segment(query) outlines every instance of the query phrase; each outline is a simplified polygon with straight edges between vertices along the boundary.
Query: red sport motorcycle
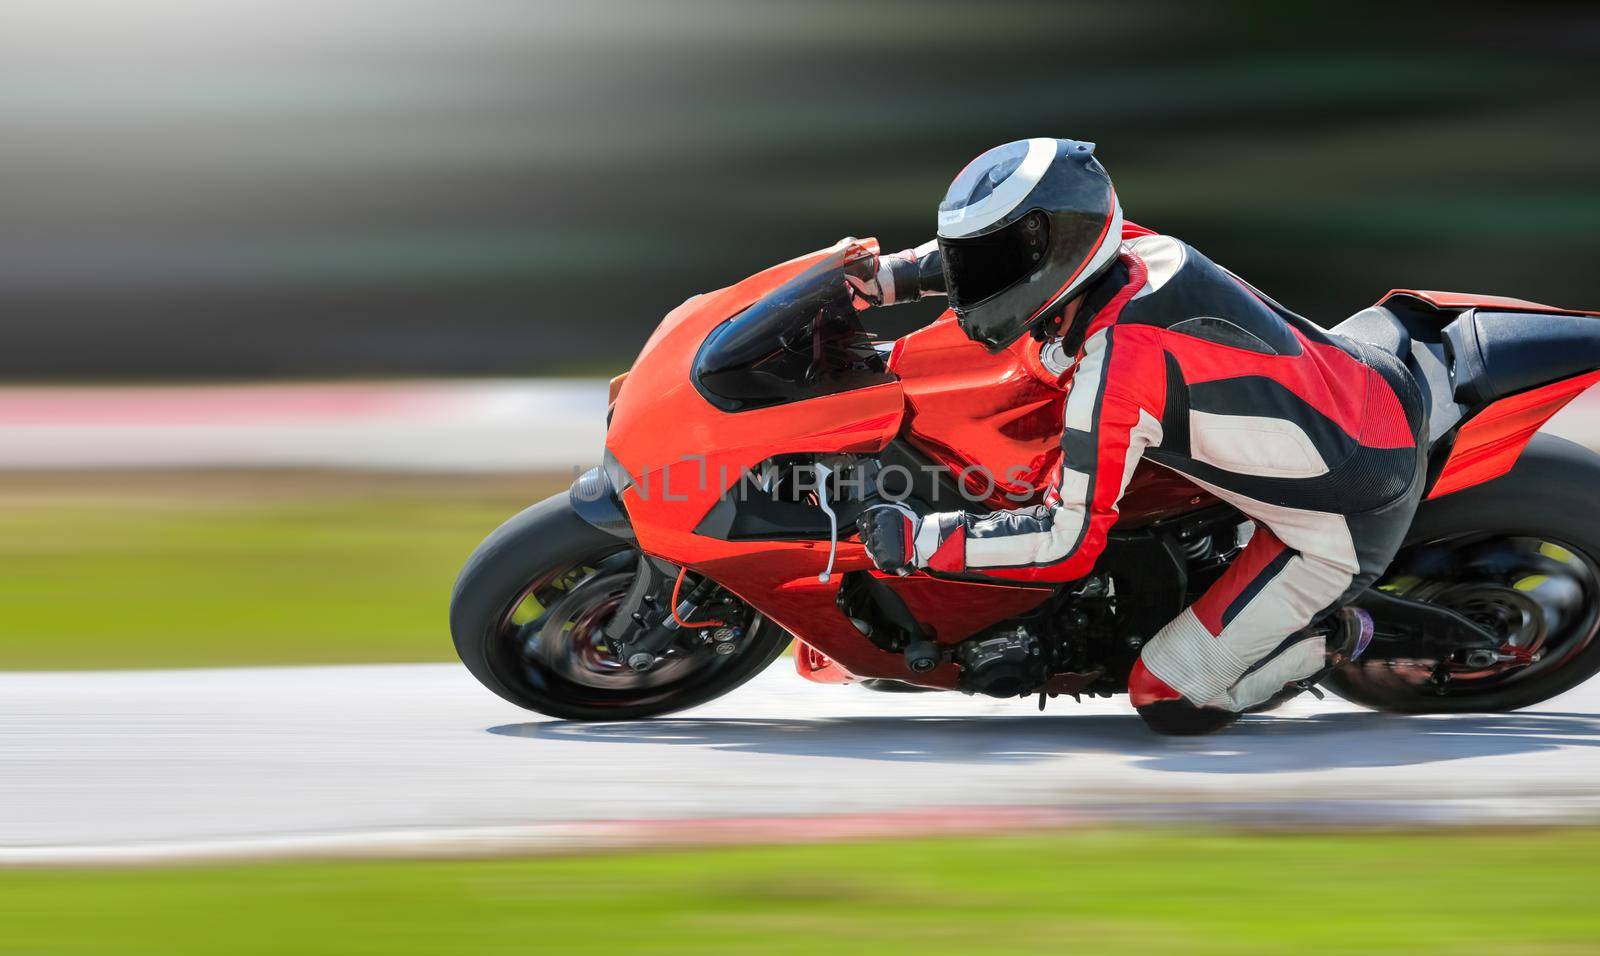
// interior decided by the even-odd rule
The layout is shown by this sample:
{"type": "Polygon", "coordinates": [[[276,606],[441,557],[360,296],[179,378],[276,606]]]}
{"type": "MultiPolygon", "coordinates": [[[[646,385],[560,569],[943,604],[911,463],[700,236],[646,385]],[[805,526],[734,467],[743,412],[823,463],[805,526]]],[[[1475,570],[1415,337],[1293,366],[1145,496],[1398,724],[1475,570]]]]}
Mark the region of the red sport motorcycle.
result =
{"type": "MultiPolygon", "coordinates": [[[[1232,560],[1252,527],[1241,514],[1161,466],[1142,463],[1121,504],[1119,520],[1092,575],[1061,586],[922,573],[901,577],[877,572],[852,532],[856,515],[872,501],[909,496],[943,509],[1010,509],[1040,501],[1056,468],[1069,365],[1030,338],[994,355],[963,336],[950,313],[897,341],[880,341],[864,328],[846,290],[845,269],[877,251],[874,240],[847,240],[681,304],[660,323],[629,373],[613,381],[604,460],[570,489],[513,517],[478,546],[456,582],[450,612],[455,648],[483,685],[513,703],[554,717],[581,720],[639,719],[696,705],[723,695],[771,664],[792,641],[796,670],[810,681],[1020,697],[1120,693],[1142,644],[1200,594],[1232,560]]],[[[1600,455],[1536,431],[1551,415],[1600,378],[1600,318],[1515,299],[1400,289],[1332,330],[1399,355],[1430,399],[1428,490],[1406,544],[1384,577],[1353,602],[1372,614],[1376,634],[1366,654],[1325,678],[1333,692],[1360,705],[1406,712],[1495,711],[1531,706],[1579,684],[1600,667],[1600,455]]]]}

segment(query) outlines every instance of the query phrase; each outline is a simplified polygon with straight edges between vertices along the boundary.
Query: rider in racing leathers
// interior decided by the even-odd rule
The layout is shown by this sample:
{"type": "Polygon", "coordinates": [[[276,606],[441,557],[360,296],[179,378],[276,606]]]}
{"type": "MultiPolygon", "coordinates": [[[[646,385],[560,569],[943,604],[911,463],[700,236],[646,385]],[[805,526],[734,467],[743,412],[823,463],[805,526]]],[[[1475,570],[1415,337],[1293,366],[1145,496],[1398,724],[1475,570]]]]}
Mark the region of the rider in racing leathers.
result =
{"type": "Polygon", "coordinates": [[[956,177],[939,209],[937,240],[923,247],[878,259],[876,270],[852,280],[855,292],[870,305],[889,305],[944,291],[966,335],[996,352],[1028,333],[1077,357],[1064,415],[1060,472],[1042,505],[1010,511],[916,513],[903,503],[872,507],[857,524],[876,566],[903,574],[914,568],[1037,581],[1068,582],[1090,573],[1117,518],[1119,500],[1141,458],[1169,468],[1239,509],[1257,525],[1248,545],[1205,594],[1146,643],[1128,682],[1133,704],[1154,729],[1172,733],[1204,733],[1364,648],[1360,614],[1333,614],[1379,575],[1399,548],[1421,494],[1422,401],[1417,386],[1396,358],[1370,346],[1331,335],[1289,313],[1183,242],[1160,234],[1123,241],[1122,207],[1090,143],[1040,138],[1006,144],[980,155],[956,177]]]}

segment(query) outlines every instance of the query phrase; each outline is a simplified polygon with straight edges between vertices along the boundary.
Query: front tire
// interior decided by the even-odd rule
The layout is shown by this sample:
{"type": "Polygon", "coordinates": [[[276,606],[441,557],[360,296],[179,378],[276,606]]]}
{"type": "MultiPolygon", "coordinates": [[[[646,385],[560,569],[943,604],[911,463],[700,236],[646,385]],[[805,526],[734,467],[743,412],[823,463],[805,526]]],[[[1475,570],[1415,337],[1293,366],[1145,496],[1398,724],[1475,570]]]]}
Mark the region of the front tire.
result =
{"type": "Polygon", "coordinates": [[[449,612],[454,645],[464,665],[484,686],[514,704],[555,718],[586,721],[644,719],[702,704],[733,690],[770,665],[788,644],[789,634],[751,610],[747,613],[745,631],[734,653],[719,655],[709,648],[676,648],[653,669],[638,675],[607,653],[600,627],[631,579],[639,553],[627,542],[592,526],[577,515],[563,493],[528,508],[496,529],[471,555],[456,581],[449,612]]]}

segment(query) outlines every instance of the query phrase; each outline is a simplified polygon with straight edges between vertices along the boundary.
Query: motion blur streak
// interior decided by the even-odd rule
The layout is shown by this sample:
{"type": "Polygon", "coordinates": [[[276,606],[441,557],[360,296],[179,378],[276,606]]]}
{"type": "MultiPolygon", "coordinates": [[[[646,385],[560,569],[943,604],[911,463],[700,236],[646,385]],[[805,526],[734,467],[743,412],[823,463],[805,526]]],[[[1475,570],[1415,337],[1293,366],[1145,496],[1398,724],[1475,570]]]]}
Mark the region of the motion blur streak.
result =
{"type": "MultiPolygon", "coordinates": [[[[639,722],[585,723],[540,720],[481,691],[457,664],[0,675],[0,758],[27,771],[29,786],[0,790],[0,863],[136,862],[180,857],[497,851],[556,842],[589,847],[611,843],[619,823],[664,840],[673,820],[697,820],[677,837],[704,843],[716,822],[757,841],[786,826],[773,817],[870,813],[880,834],[898,813],[904,837],[954,829],[929,813],[968,807],[975,830],[1020,813],[1022,826],[1091,821],[1355,825],[1556,823],[1593,820],[1600,801],[1592,786],[1600,760],[1594,684],[1526,712],[1399,719],[1334,701],[1297,700],[1280,713],[1248,718],[1224,738],[1171,741],[1150,736],[1120,701],[1092,700],[1063,713],[1032,715],[1012,702],[944,694],[897,698],[889,708],[880,695],[801,682],[782,665],[692,714],[639,722]]],[[[806,828],[815,841],[841,835],[836,821],[806,828]]]]}
{"type": "Polygon", "coordinates": [[[586,379],[554,379],[268,385],[0,388],[0,466],[6,469],[207,468],[344,468],[447,472],[580,470],[592,466],[604,442],[605,383],[586,379]]]}
{"type": "MultiPolygon", "coordinates": [[[[1397,285],[1494,291],[1578,306],[1600,301],[1594,275],[1600,195],[1590,162],[1600,138],[1592,45],[1600,12],[1576,5],[1440,18],[1352,6],[1340,18],[1278,4],[1081,3],[833,2],[451,0],[312,2],[305,0],[11,0],[0,14],[0,200],[0,377],[48,379],[619,371],[660,316],[683,298],[848,234],[880,236],[891,249],[926,239],[936,198],[951,172],[989,144],[1036,134],[1096,139],[1133,217],[1188,239],[1300,310],[1331,322],[1397,285]]],[[[894,321],[915,324],[927,314],[905,309],[894,321]]]]}

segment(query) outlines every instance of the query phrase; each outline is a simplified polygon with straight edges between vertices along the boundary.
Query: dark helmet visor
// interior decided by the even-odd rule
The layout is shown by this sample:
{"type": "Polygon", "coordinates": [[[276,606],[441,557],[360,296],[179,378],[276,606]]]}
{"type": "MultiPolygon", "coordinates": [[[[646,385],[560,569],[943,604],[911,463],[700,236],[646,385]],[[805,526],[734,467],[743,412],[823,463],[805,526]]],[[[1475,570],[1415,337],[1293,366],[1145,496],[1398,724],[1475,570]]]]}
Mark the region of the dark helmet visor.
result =
{"type": "Polygon", "coordinates": [[[1035,209],[1006,227],[984,235],[962,238],[942,238],[938,240],[950,305],[958,311],[978,304],[1008,289],[1035,271],[1043,260],[1049,245],[1048,216],[1035,209]]]}

